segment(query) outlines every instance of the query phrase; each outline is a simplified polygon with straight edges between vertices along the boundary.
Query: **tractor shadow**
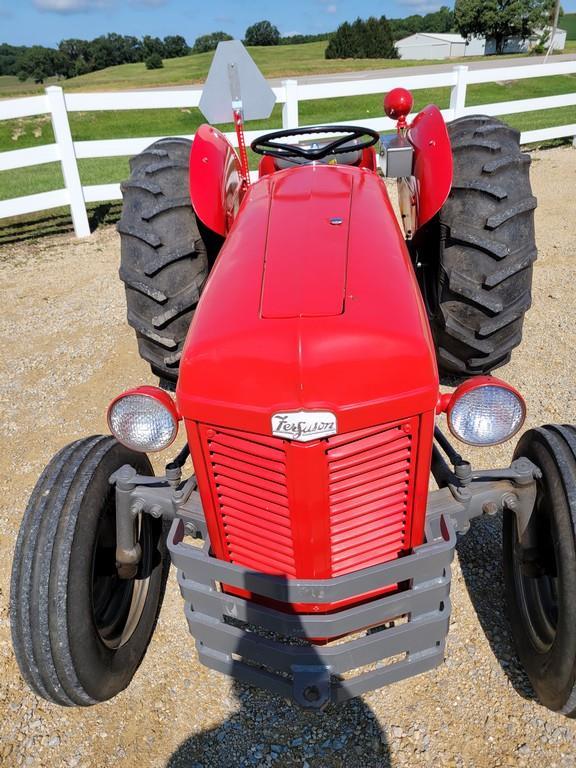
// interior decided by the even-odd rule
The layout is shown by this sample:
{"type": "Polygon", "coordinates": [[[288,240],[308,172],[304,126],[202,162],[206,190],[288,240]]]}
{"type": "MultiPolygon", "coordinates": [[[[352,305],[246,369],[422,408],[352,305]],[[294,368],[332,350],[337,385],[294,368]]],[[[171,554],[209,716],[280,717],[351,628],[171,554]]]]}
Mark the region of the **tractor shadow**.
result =
{"type": "MultiPolygon", "coordinates": [[[[219,683],[226,678],[212,672],[213,695],[234,698],[237,703],[236,711],[216,727],[194,734],[183,741],[167,761],[166,768],[206,768],[211,765],[226,768],[266,768],[271,765],[280,768],[349,768],[355,765],[364,768],[392,768],[391,756],[386,737],[373,712],[361,698],[352,699],[336,707],[330,705],[322,712],[304,710],[290,700],[233,679],[231,690],[226,683],[219,691],[219,683]]],[[[233,655],[233,669],[246,654],[240,639],[233,655]]],[[[264,636],[279,639],[271,633],[266,632],[264,636]]],[[[305,641],[296,639],[290,643],[301,644],[305,641]]]]}
{"type": "Polygon", "coordinates": [[[502,518],[500,514],[493,517],[486,516],[472,521],[468,533],[458,538],[457,551],[461,569],[469,595],[483,631],[497,660],[517,693],[525,699],[534,700],[535,694],[516,654],[507,613],[502,570],[502,518]]]}
{"type": "Polygon", "coordinates": [[[308,713],[282,698],[234,680],[232,687],[233,695],[238,700],[238,709],[217,727],[197,733],[183,741],[167,761],[166,768],[207,768],[212,765],[227,768],[264,768],[272,765],[278,768],[351,768],[355,766],[366,768],[392,768],[393,764],[385,735],[368,706],[360,699],[354,699],[336,708],[328,707],[324,713],[308,713]]]}

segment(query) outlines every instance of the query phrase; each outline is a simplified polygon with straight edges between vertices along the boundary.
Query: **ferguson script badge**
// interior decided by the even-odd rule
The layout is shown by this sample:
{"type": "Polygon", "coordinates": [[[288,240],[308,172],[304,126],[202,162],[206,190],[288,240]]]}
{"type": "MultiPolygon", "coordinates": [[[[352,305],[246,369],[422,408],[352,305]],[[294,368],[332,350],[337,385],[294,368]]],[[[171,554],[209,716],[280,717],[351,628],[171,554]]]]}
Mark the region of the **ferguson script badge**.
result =
{"type": "Polygon", "coordinates": [[[272,415],[272,434],[280,438],[302,442],[306,442],[337,434],[337,423],[335,414],[325,411],[300,411],[296,412],[279,413],[272,415]]]}

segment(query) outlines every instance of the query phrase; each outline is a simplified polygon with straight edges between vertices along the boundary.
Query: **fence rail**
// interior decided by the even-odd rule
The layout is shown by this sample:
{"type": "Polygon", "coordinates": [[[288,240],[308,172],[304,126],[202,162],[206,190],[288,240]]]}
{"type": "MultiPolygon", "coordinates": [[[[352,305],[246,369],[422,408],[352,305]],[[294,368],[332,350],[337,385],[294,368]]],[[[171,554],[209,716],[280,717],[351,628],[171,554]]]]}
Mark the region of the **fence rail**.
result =
{"type": "MultiPolygon", "coordinates": [[[[75,232],[79,238],[91,234],[85,203],[121,199],[120,184],[108,184],[82,186],[78,166],[78,159],[135,155],[161,137],[82,141],[73,141],[67,113],[117,110],[187,108],[198,107],[202,89],[156,90],[136,92],[65,94],[59,86],[49,86],[44,95],[0,101],[0,121],[50,113],[56,143],[24,149],[0,152],[0,172],[60,161],[65,185],[62,189],[0,201],[0,219],[69,205],[75,232]]],[[[284,80],[281,86],[273,88],[278,103],[282,104],[282,127],[287,128],[299,127],[299,102],[304,101],[382,93],[399,86],[414,90],[447,87],[451,89],[449,108],[442,111],[446,121],[468,114],[501,115],[543,110],[576,105],[576,93],[471,106],[466,106],[467,86],[473,84],[576,73],[576,60],[556,63],[472,70],[465,66],[458,66],[447,72],[419,75],[406,75],[403,69],[392,77],[322,83],[301,83],[293,79],[284,80]]],[[[528,143],[566,137],[576,137],[576,124],[522,132],[521,143],[528,143]]],[[[393,128],[395,123],[385,116],[341,122],[385,131],[393,128]]],[[[246,138],[250,142],[265,131],[248,131],[246,138]]],[[[228,137],[235,145],[236,133],[228,133],[228,137]]],[[[183,136],[192,139],[193,135],[183,136]]]]}

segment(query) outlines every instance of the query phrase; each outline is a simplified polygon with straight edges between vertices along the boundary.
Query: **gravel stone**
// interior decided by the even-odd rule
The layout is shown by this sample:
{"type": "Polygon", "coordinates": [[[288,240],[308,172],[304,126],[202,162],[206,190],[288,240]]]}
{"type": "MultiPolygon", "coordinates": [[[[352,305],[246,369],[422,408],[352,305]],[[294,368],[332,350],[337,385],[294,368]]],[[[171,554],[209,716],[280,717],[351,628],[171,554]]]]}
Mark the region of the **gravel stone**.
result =
{"type": "MultiPolygon", "coordinates": [[[[2,286],[0,412],[4,440],[0,458],[0,734],[0,766],[68,767],[72,768],[234,768],[265,765],[286,768],[492,768],[497,766],[567,768],[576,766],[576,723],[542,708],[535,700],[513,649],[502,595],[500,517],[478,520],[459,542],[453,569],[451,630],[446,649],[447,662],[434,671],[374,692],[320,714],[303,713],[292,703],[226,678],[201,666],[188,631],[174,574],[169,581],[165,603],[149,651],[129,688],[112,701],[92,708],[62,709],[38,699],[29,691],[19,675],[9,639],[8,593],[12,551],[26,501],[44,465],[58,448],[73,439],[106,431],[105,407],[116,394],[132,386],[157,382],[138,355],[132,330],[127,326],[122,285],[118,279],[119,239],[113,228],[103,228],[86,240],[58,236],[0,247],[0,282],[2,286]]],[[[528,427],[551,422],[576,422],[576,333],[576,226],[572,209],[576,184],[576,150],[568,147],[532,153],[539,258],[534,267],[534,304],[526,318],[524,338],[511,363],[496,374],[522,390],[528,404],[528,427]]],[[[514,445],[506,444],[486,451],[460,448],[478,469],[508,465],[514,445]]],[[[157,471],[180,449],[184,438],[166,455],[152,457],[157,471]]]]}

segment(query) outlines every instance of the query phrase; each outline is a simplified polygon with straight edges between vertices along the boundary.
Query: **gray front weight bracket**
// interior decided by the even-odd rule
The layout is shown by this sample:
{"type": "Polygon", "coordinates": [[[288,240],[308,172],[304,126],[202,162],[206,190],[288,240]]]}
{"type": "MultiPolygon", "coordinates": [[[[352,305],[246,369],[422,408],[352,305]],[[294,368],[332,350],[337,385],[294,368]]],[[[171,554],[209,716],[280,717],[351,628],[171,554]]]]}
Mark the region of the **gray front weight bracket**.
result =
{"type": "Polygon", "coordinates": [[[324,709],[330,702],[338,703],[384,685],[431,669],[442,663],[450,613],[450,567],[456,540],[453,523],[443,515],[427,520],[425,543],[404,557],[350,574],[323,580],[293,579],[252,571],[242,566],[217,559],[211,555],[209,539],[201,548],[185,541],[185,526],[182,520],[174,519],[168,538],[168,546],[185,602],[185,612],[200,661],[210,668],[291,699],[306,709],[324,709]],[[375,592],[381,593],[369,600],[329,612],[293,613],[289,604],[324,604],[328,609],[332,604],[375,592]],[[340,639],[336,644],[314,644],[317,638],[340,639]],[[249,591],[251,599],[239,595],[238,590],[249,591]],[[387,586],[394,588],[394,593],[381,594],[387,586]],[[368,626],[376,629],[366,633],[368,626]]]}
{"type": "Polygon", "coordinates": [[[185,613],[202,664],[290,699],[307,709],[321,709],[379,687],[429,670],[442,663],[449,624],[451,566],[458,532],[467,531],[471,518],[513,508],[521,532],[528,530],[536,493],[537,467],[521,457],[507,469],[463,472],[441,489],[429,493],[424,543],[398,559],[342,576],[321,580],[294,579],[252,571],[242,566],[213,557],[194,476],[182,484],[179,470],[169,471],[164,478],[142,477],[130,466],[121,467],[109,480],[116,485],[118,561],[122,574],[132,570],[138,553],[134,521],[139,514],[147,513],[173,520],[167,543],[185,602],[185,613]],[[335,610],[296,614],[289,608],[294,604],[330,605],[349,600],[354,603],[335,610]],[[317,644],[318,638],[339,639],[336,643],[317,644]],[[185,539],[203,537],[203,547],[185,539]],[[377,594],[368,601],[358,602],[362,595],[377,594]],[[393,591],[381,594],[388,585],[393,591]]]}
{"type": "Polygon", "coordinates": [[[181,485],[181,468],[167,469],[165,477],[143,476],[138,474],[134,467],[125,464],[109,477],[110,484],[115,485],[116,499],[116,561],[118,573],[121,578],[134,578],[142,555],[140,544],[137,539],[136,519],[144,513],[170,520],[175,518],[181,508],[186,502],[197,486],[194,476],[181,485]]]}

